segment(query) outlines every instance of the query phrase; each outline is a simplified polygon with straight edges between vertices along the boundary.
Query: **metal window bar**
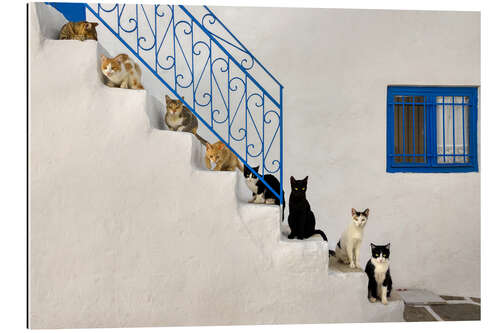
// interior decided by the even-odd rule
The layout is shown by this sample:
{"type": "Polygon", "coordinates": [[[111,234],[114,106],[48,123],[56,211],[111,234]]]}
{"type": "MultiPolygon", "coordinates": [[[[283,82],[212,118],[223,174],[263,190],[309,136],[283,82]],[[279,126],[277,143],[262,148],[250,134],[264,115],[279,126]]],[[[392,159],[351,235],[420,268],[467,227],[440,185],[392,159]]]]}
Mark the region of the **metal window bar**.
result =
{"type": "Polygon", "coordinates": [[[412,123],[413,127],[412,130],[413,156],[413,162],[416,162],[415,153],[415,103],[415,96],[413,96],[412,99],[412,123]]]}
{"type": "Polygon", "coordinates": [[[452,96],[452,125],[453,135],[452,133],[453,139],[453,163],[455,163],[455,102],[455,96],[452,96]]]}
{"type": "MultiPolygon", "coordinates": [[[[84,5],[145,67],[187,107],[216,138],[225,143],[228,148],[254,173],[283,204],[283,194],[281,190],[279,194],[264,180],[263,175],[267,173],[279,173],[280,181],[283,187],[283,174],[282,163],[283,159],[282,106],[282,96],[283,86],[264,68],[266,72],[279,85],[279,102],[244,68],[243,63],[238,62],[204,26],[182,5],[176,6],[167,6],[172,14],[160,43],[158,37],[158,19],[166,14],[159,11],[160,5],[153,5],[154,11],[154,29],[143,5],[131,5],[135,7],[135,17],[122,18],[126,4],[121,7],[117,4],[108,9],[103,8],[99,3],[96,10],[89,4],[84,5]],[[238,133],[244,133],[242,138],[236,138],[231,134],[232,123],[242,104],[241,100],[231,119],[231,91],[237,90],[236,81],[244,82],[245,112],[245,127],[239,128],[238,133]],[[208,48],[209,57],[195,87],[194,55],[197,55],[195,49],[199,44],[208,48]],[[263,110],[262,133],[260,133],[249,108],[249,100],[254,96],[259,96],[261,105],[263,110]],[[209,70],[210,92],[203,93],[203,98],[209,98],[208,102],[204,104],[197,101],[196,93],[208,62],[210,62],[209,70]],[[161,65],[159,55],[170,27],[172,31],[172,42],[173,54],[164,59],[168,61],[173,61],[171,65],[161,65]],[[221,60],[226,67],[222,72],[227,71],[227,95],[225,99],[214,71],[214,64],[221,60]],[[141,35],[139,29],[139,6],[140,6],[147,24],[153,36],[153,44],[149,47],[140,44],[146,42],[147,38],[141,35]],[[249,148],[255,148],[255,144],[248,142],[248,114],[253,124],[260,142],[261,151],[255,154],[249,154],[249,148]],[[181,23],[189,27],[180,30],[185,35],[191,35],[191,64],[188,60],[178,35],[178,27],[181,23]],[[214,113],[220,114],[222,110],[214,109],[214,83],[225,107],[227,117],[221,121],[214,119],[214,113]],[[279,141],[279,158],[271,160],[272,171],[266,161],[275,141],[278,130],[280,132],[279,141]],[[262,176],[254,171],[248,163],[249,156],[254,157],[262,156],[262,176]],[[276,128],[269,142],[265,141],[266,124],[273,124],[270,115],[274,115],[276,119],[276,128]],[[204,106],[210,105],[210,118],[208,123],[196,110],[196,104],[204,106]],[[192,86],[193,100],[192,105],[180,96],[180,90],[192,86]],[[245,137],[245,158],[235,150],[236,146],[231,145],[231,137],[235,141],[242,141],[245,137]],[[186,83],[181,81],[186,78],[184,73],[179,73],[178,60],[184,60],[191,80],[186,83]],[[116,11],[116,29],[113,29],[108,21],[100,13],[112,13],[116,11]],[[214,126],[227,122],[228,138],[224,140],[214,126]],[[154,49],[154,62],[152,66],[143,58],[141,53],[154,49]],[[128,34],[135,32],[135,49],[121,36],[121,32],[128,34]],[[158,70],[167,71],[173,70],[174,78],[172,87],[158,70]],[[195,25],[208,39],[208,43],[201,38],[195,42],[195,25]],[[179,7],[188,19],[178,19],[174,10],[179,7]],[[249,95],[247,91],[250,82],[254,85],[254,89],[259,90],[259,94],[253,93],[249,95]],[[233,64],[240,72],[240,76],[235,75],[231,78],[230,69],[233,64]],[[213,53],[214,47],[227,57],[225,59],[220,57],[215,58],[213,53]],[[124,28],[121,23],[123,19],[134,26],[129,29],[124,28]],[[266,97],[271,101],[271,105],[266,112],[267,103],[264,102],[266,97]],[[230,87],[234,80],[235,90],[230,87]]],[[[256,60],[250,52],[244,48],[251,56],[252,60],[256,60]]]]}
{"type": "Polygon", "coordinates": [[[443,96],[443,98],[441,101],[443,102],[443,106],[441,110],[441,111],[443,115],[443,154],[443,163],[446,163],[446,132],[445,119],[444,115],[446,111],[446,107],[444,103],[445,101],[445,96],[443,96]]]}
{"type": "Polygon", "coordinates": [[[462,96],[462,137],[462,150],[463,162],[466,163],[466,154],[465,137],[465,105],[464,107],[465,96],[462,96]]]}

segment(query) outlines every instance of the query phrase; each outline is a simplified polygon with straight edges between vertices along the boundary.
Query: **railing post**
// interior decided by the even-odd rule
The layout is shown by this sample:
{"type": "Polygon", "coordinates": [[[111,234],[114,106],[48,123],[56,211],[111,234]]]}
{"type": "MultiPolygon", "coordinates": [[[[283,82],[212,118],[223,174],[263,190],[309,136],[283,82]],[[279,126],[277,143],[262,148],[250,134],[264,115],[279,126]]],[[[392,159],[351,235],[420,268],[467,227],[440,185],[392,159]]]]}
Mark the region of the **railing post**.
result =
{"type": "MultiPolygon", "coordinates": [[[[283,194],[283,186],[284,188],[283,179],[283,127],[283,111],[282,113],[283,107],[283,86],[280,85],[280,125],[279,123],[280,129],[280,182],[281,186],[280,191],[280,203],[282,206],[284,201],[283,194]]],[[[283,210],[281,214],[284,214],[283,210]]]]}

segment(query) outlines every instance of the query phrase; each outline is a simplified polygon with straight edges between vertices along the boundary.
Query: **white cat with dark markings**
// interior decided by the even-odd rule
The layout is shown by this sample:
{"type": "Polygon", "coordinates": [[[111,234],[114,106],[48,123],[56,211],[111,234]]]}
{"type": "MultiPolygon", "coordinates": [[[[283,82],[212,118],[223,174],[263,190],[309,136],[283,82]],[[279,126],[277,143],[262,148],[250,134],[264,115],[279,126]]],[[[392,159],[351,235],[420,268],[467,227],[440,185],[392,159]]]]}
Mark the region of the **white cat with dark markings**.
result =
{"type": "Polygon", "coordinates": [[[376,245],[372,243],[371,245],[372,257],[366,264],[365,271],[369,279],[368,290],[368,298],[373,304],[379,298],[383,304],[387,305],[388,301],[387,298],[391,296],[392,286],[392,280],[389,267],[390,243],[385,245],[376,245]]]}
{"type": "MultiPolygon", "coordinates": [[[[280,205],[280,199],[274,193],[270,191],[264,183],[256,176],[259,170],[259,166],[253,168],[254,174],[245,164],[244,168],[243,173],[246,183],[248,187],[252,192],[252,198],[248,203],[265,204],[280,205]]],[[[284,198],[285,194],[281,189],[281,185],[278,179],[271,174],[267,174],[262,177],[274,191],[279,194],[281,190],[284,198]]],[[[285,201],[283,201],[282,221],[284,217],[285,201]]]]}
{"type": "Polygon", "coordinates": [[[359,212],[352,208],[351,211],[352,217],[352,221],[342,235],[336,246],[335,255],[338,259],[346,264],[350,265],[351,268],[361,268],[359,260],[360,249],[363,237],[364,228],[367,222],[369,213],[369,208],[365,209],[363,212],[359,212]]]}

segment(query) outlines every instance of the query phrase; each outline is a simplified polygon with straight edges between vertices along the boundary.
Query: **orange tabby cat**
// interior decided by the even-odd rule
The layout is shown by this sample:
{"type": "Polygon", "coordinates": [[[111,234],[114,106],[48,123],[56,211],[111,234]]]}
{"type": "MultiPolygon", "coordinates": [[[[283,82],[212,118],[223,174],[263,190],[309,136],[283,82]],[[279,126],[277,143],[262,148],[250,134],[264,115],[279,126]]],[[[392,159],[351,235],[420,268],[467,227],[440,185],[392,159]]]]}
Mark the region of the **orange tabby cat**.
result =
{"type": "Polygon", "coordinates": [[[101,54],[101,70],[105,77],[105,84],[111,87],[118,87],[128,89],[144,89],[141,83],[141,72],[140,67],[131,60],[127,54],[120,54],[113,58],[108,58],[101,54]]]}
{"type": "Polygon", "coordinates": [[[60,31],[59,38],[61,40],[78,40],[82,41],[87,40],[97,40],[97,33],[95,28],[98,24],[98,23],[83,21],[78,22],[69,22],[62,27],[60,31]]]}
{"type": "Polygon", "coordinates": [[[242,172],[242,165],[238,159],[223,142],[219,141],[213,144],[207,143],[206,148],[205,162],[206,166],[209,170],[212,170],[211,163],[212,161],[216,164],[213,170],[216,171],[234,171],[236,167],[242,172]]]}

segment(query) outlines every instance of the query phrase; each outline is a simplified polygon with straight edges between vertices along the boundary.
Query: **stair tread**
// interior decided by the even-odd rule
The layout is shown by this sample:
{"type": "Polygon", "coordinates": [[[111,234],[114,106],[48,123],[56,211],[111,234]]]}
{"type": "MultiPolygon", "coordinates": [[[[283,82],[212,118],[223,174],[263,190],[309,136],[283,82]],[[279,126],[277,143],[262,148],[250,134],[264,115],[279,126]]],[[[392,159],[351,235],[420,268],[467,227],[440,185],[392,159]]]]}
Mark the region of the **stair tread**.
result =
{"type": "Polygon", "coordinates": [[[336,258],[334,257],[330,257],[329,266],[329,270],[334,272],[345,273],[360,273],[364,274],[363,270],[359,268],[352,268],[348,265],[345,264],[341,262],[336,258]]]}

